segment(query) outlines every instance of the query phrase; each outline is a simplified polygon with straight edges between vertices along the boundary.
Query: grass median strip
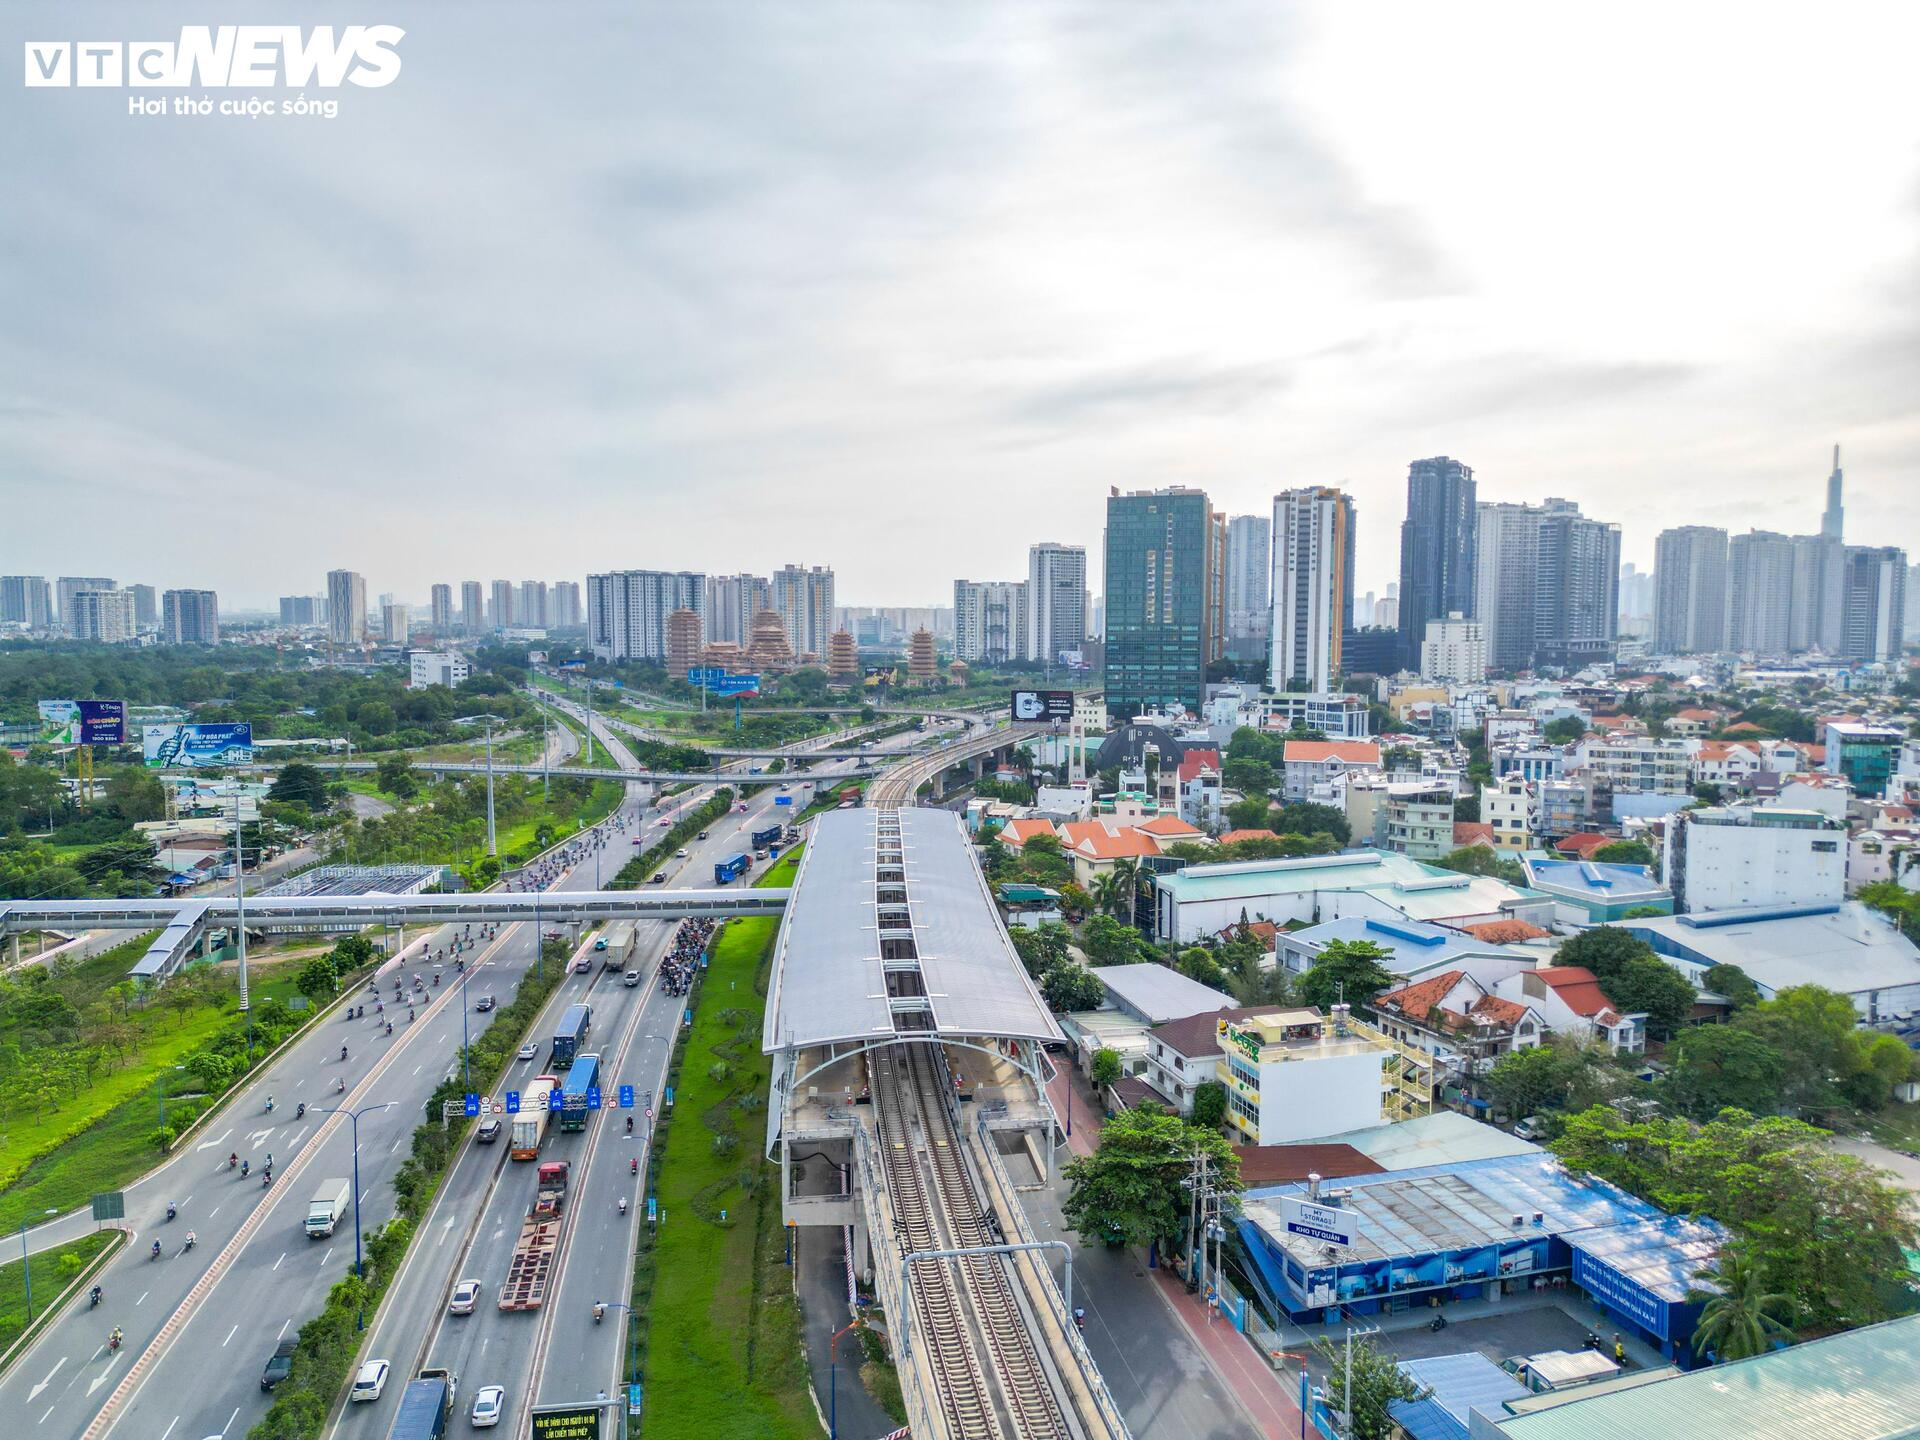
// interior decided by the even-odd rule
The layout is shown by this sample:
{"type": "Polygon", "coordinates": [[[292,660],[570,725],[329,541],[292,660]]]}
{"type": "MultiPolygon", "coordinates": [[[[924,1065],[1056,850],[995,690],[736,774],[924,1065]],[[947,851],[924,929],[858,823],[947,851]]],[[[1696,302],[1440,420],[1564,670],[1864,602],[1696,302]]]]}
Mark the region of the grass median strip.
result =
{"type": "MultiPolygon", "coordinates": [[[[656,1129],[649,1181],[663,1222],[641,1229],[629,1318],[647,1389],[641,1432],[648,1440],[687,1440],[722,1435],[746,1440],[785,1440],[817,1436],[819,1428],[811,1397],[799,1313],[786,1268],[777,1175],[761,1156],[770,1068],[759,1041],[776,919],[729,921],[715,941],[691,1028],[684,1030],[669,1071],[677,1095],[673,1110],[656,1129]]],[[[790,886],[798,851],[766,870],[756,884],[790,886]]]]}
{"type": "MultiPolygon", "coordinates": [[[[114,1231],[99,1231],[34,1255],[31,1261],[31,1280],[34,1301],[33,1316],[42,1317],[67,1284],[83,1271],[88,1262],[113,1243],[114,1231]]],[[[19,1258],[0,1266],[0,1352],[13,1343],[28,1324],[27,1301],[28,1268],[19,1258]]]]}

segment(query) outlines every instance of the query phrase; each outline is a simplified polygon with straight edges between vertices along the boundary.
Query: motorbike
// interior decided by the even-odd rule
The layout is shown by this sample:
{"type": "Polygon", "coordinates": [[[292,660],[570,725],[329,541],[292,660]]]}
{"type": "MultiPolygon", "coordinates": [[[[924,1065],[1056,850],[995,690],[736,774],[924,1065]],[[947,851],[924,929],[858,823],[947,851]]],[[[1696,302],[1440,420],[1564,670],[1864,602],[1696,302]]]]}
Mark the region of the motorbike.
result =
{"type": "Polygon", "coordinates": [[[100,1287],[96,1286],[90,1291],[89,1305],[90,1310],[97,1307],[102,1301],[103,1297],[103,1293],[100,1287]]]}
{"type": "Polygon", "coordinates": [[[189,1252],[193,1249],[197,1238],[190,1233],[183,1245],[183,1254],[189,1252]]]}
{"type": "Polygon", "coordinates": [[[297,1106],[296,1113],[296,1119],[303,1119],[306,1111],[306,1107],[303,1101],[297,1106]]]}
{"type": "Polygon", "coordinates": [[[1436,1314],[1426,1327],[1431,1331],[1438,1332],[1445,1329],[1449,1322],[1443,1314],[1436,1314]]]}
{"type": "Polygon", "coordinates": [[[110,1352],[117,1352],[121,1345],[122,1341],[122,1335],[117,1328],[109,1337],[107,1344],[110,1352]]]}
{"type": "Polygon", "coordinates": [[[150,1259],[155,1260],[159,1259],[161,1255],[161,1245],[159,1241],[155,1240],[152,1245],[150,1252],[150,1259]]]}
{"type": "Polygon", "coordinates": [[[618,1202],[619,1212],[623,1217],[627,1211],[627,1197],[621,1196],[618,1202]]]}
{"type": "Polygon", "coordinates": [[[166,1211],[166,1219],[169,1223],[176,1218],[176,1206],[169,1204],[166,1211]]]}

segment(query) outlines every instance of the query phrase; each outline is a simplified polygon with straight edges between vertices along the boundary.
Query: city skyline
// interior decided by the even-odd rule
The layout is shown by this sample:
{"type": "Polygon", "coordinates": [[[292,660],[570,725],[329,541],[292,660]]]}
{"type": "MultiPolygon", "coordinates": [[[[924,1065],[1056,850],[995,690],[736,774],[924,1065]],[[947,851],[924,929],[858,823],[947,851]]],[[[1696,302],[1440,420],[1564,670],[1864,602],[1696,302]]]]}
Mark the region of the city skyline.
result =
{"type": "MultiPolygon", "coordinates": [[[[1385,588],[1407,462],[1447,453],[1472,466],[1483,503],[1562,496],[1622,526],[1623,558],[1650,565],[1657,532],[1674,522],[1814,533],[1833,444],[1844,447],[1849,530],[1920,550],[1918,118],[1897,67],[1920,33],[1910,9],[1846,12],[1817,28],[1744,26],[1739,65],[1723,65],[1725,28],[1704,14],[1661,18],[1661,46],[1566,15],[1490,5],[1462,17],[1393,9],[1394,46],[1360,13],[1223,6],[1203,17],[1121,12],[1093,30],[1060,13],[985,5],[955,16],[818,7],[801,27],[767,6],[660,19],[584,9],[524,63],[509,110],[480,110],[453,71],[501,49],[520,17],[479,7],[408,15],[407,71],[324,126],[257,145],[237,126],[138,126],[85,92],[0,90],[0,184],[13,197],[0,234],[36,284],[0,324],[0,571],[103,570],[188,586],[209,578],[149,565],[149,513],[220,495],[230,541],[217,584],[235,610],[268,607],[284,589],[275,515],[309,497],[300,546],[378,578],[418,574],[420,527],[444,541],[451,573],[584,575],[636,564],[769,573],[796,550],[832,561],[848,596],[937,604],[954,575],[1018,576],[1026,544],[991,519],[1017,505],[1037,534],[1096,550],[1105,490],[1193,484],[1227,514],[1264,514],[1282,490],[1327,484],[1355,498],[1360,590],[1385,588]],[[257,316],[247,364],[199,340],[171,295],[242,286],[257,316]],[[419,187],[408,161],[452,124],[481,130],[443,186],[419,187]],[[43,559],[77,492],[96,498],[85,555],[43,559]],[[345,251],[319,240],[333,206],[350,205],[379,239],[345,251]],[[587,530],[528,523],[558,493],[597,512],[587,530]],[[1409,108],[1436,59],[1449,68],[1449,104],[1409,108]],[[308,274],[330,303],[310,308],[263,270],[308,274]],[[940,541],[939,574],[899,542],[903,521],[940,541]],[[1530,59],[1576,45],[1593,60],[1572,77],[1530,59]],[[111,202],[146,217],[141,244],[107,219],[111,202]],[[1630,118],[1608,102],[1626,79],[1640,97],[1630,118]],[[697,538],[717,511],[729,519],[727,540],[697,538]],[[266,222],[272,245],[235,246],[266,222]]],[[[23,4],[20,34],[65,29],[60,6],[23,4]]]]}

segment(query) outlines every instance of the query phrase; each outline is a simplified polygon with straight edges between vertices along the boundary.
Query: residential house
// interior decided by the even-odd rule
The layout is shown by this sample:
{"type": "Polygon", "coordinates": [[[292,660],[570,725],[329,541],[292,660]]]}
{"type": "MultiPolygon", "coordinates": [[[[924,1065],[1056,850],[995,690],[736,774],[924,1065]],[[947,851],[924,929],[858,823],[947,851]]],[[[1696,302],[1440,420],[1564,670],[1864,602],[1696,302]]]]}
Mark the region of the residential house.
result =
{"type": "Polygon", "coordinates": [[[1339,782],[1351,773],[1379,773],[1381,766],[1381,751],[1378,742],[1358,740],[1288,740],[1283,749],[1284,795],[1288,801],[1316,800],[1335,803],[1339,782]]]}
{"type": "Polygon", "coordinates": [[[1432,1070],[1430,1059],[1392,1041],[1375,1028],[1352,1019],[1347,1006],[1338,1006],[1328,1017],[1311,1008],[1271,1011],[1231,1020],[1217,1017],[1221,1055],[1215,1071],[1228,1090],[1227,1125],[1240,1142],[1265,1145],[1307,1140],[1426,1113],[1431,1108],[1432,1070]]]}
{"type": "Polygon", "coordinates": [[[1496,848],[1494,841],[1495,832],[1492,826],[1486,822],[1454,821],[1452,842],[1454,849],[1477,847],[1492,849],[1496,848]]]}
{"type": "Polygon", "coordinates": [[[1222,803],[1222,764],[1219,751],[1194,748],[1185,752],[1176,769],[1179,817],[1196,826],[1210,828],[1220,824],[1222,803]]]}
{"type": "Polygon", "coordinates": [[[1694,785],[1713,785],[1736,790],[1749,781],[1754,774],[1764,768],[1759,746],[1753,742],[1723,741],[1701,741],[1693,753],[1689,770],[1694,785]]]}
{"type": "Polygon", "coordinates": [[[1123,860],[1135,862],[1161,854],[1155,839],[1138,828],[1095,819],[1082,822],[1072,822],[1059,827],[1063,852],[1074,866],[1076,884],[1090,891],[1098,877],[1113,873],[1116,865],[1123,860]]]}
{"type": "Polygon", "coordinates": [[[1530,1004],[1501,997],[1463,970],[1449,970],[1377,995],[1371,1003],[1377,1027],[1383,1032],[1436,1058],[1437,1068],[1464,1080],[1485,1075],[1502,1053],[1540,1044],[1548,1033],[1544,1019],[1530,1004]]]}
{"type": "Polygon", "coordinates": [[[1481,821],[1489,827],[1491,846],[1497,851],[1522,852],[1534,847],[1534,814],[1538,803],[1536,787],[1518,772],[1510,772],[1493,783],[1482,786],[1480,797],[1481,821]]]}
{"type": "Polygon", "coordinates": [[[1159,1024],[1148,1031],[1147,1067],[1142,1078],[1181,1116],[1191,1116],[1194,1093],[1201,1084],[1219,1081],[1218,1067],[1222,1056],[1220,1039],[1223,1021],[1237,1021],[1284,1013],[1286,1007],[1268,1006],[1211,1010],[1159,1024]]]}
{"type": "Polygon", "coordinates": [[[1632,912],[1651,910],[1661,914],[1673,914],[1674,898],[1666,886],[1652,877],[1648,867],[1577,860],[1539,860],[1528,858],[1522,860],[1529,888],[1556,898],[1556,918],[1564,925],[1582,927],[1614,923],[1632,912]]]}
{"type": "Polygon", "coordinates": [[[1419,860],[1435,860],[1443,857],[1451,851],[1455,795],[1449,786],[1424,782],[1389,783],[1385,811],[1385,832],[1382,840],[1386,849],[1419,860]]]}
{"type": "Polygon", "coordinates": [[[1551,966],[1518,973],[1495,984],[1494,992],[1499,997],[1527,1005],[1541,1016],[1550,1032],[1571,1034],[1583,1043],[1600,1043],[1616,1054],[1643,1054],[1646,1040],[1645,1014],[1622,1015],[1607,999],[1594,973],[1581,966],[1551,966]]]}
{"type": "Polygon", "coordinates": [[[1410,984],[1447,971],[1462,971],[1489,990],[1498,980],[1536,966],[1543,957],[1514,948],[1497,936],[1507,933],[1519,941],[1549,934],[1542,928],[1513,920],[1466,927],[1452,927],[1403,919],[1390,920],[1349,916],[1292,931],[1276,932],[1276,959],[1294,974],[1308,970],[1325,947],[1333,942],[1368,943],[1385,952],[1381,966],[1410,984]]]}

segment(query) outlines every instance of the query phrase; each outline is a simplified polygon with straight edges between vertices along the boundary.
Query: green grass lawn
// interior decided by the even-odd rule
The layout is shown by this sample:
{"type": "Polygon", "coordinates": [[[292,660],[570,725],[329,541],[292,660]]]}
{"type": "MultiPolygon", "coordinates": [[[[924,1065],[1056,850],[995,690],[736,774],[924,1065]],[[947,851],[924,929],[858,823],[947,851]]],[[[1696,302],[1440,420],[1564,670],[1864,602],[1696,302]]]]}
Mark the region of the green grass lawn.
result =
{"type": "MultiPolygon", "coordinates": [[[[116,1232],[101,1231],[32,1256],[31,1277],[35,1318],[43,1315],[68,1282],[81,1272],[86,1263],[110,1244],[116,1232]]],[[[28,1269],[21,1259],[0,1265],[0,1351],[20,1336],[28,1320],[26,1297],[28,1269]]]]}
{"type": "Polygon", "coordinates": [[[594,781],[592,793],[586,802],[571,812],[559,815],[534,816],[497,830],[497,844],[501,855],[523,852],[530,854],[534,851],[536,834],[542,823],[551,823],[555,843],[604,819],[618,806],[624,788],[620,783],[594,781]]]}
{"type": "MultiPolygon", "coordinates": [[[[730,921],[716,945],[683,1052],[675,1106],[655,1163],[653,1190],[667,1219],[658,1229],[643,1229],[633,1300],[645,1318],[643,1365],[648,1400],[640,1431],[650,1440],[692,1440],[721,1435],[740,1440],[810,1440],[820,1431],[809,1390],[799,1311],[785,1264],[777,1172],[760,1157],[771,1064],[758,1047],[775,920],[730,921]]],[[[755,884],[790,885],[798,852],[768,869],[755,884]]]]}
{"type": "MultiPolygon", "coordinates": [[[[203,1004],[183,1012],[155,1005],[148,1012],[155,1027],[121,1068],[106,1072],[58,1106],[30,1111],[13,1107],[0,1120],[0,1230],[18,1226],[22,1219],[39,1219],[49,1207],[63,1212],[86,1202],[95,1193],[128,1184],[162,1158],[153,1138],[161,1123],[161,1089],[166,1091],[168,1124],[181,1125],[211,1103],[189,1075],[173,1067],[239,1021],[230,982],[203,1004]]],[[[280,967],[264,967],[249,977],[255,1005],[297,994],[291,979],[301,962],[291,961],[280,967]]],[[[88,959],[76,973],[91,978],[118,980],[147,943],[143,938],[88,959]]]]}

